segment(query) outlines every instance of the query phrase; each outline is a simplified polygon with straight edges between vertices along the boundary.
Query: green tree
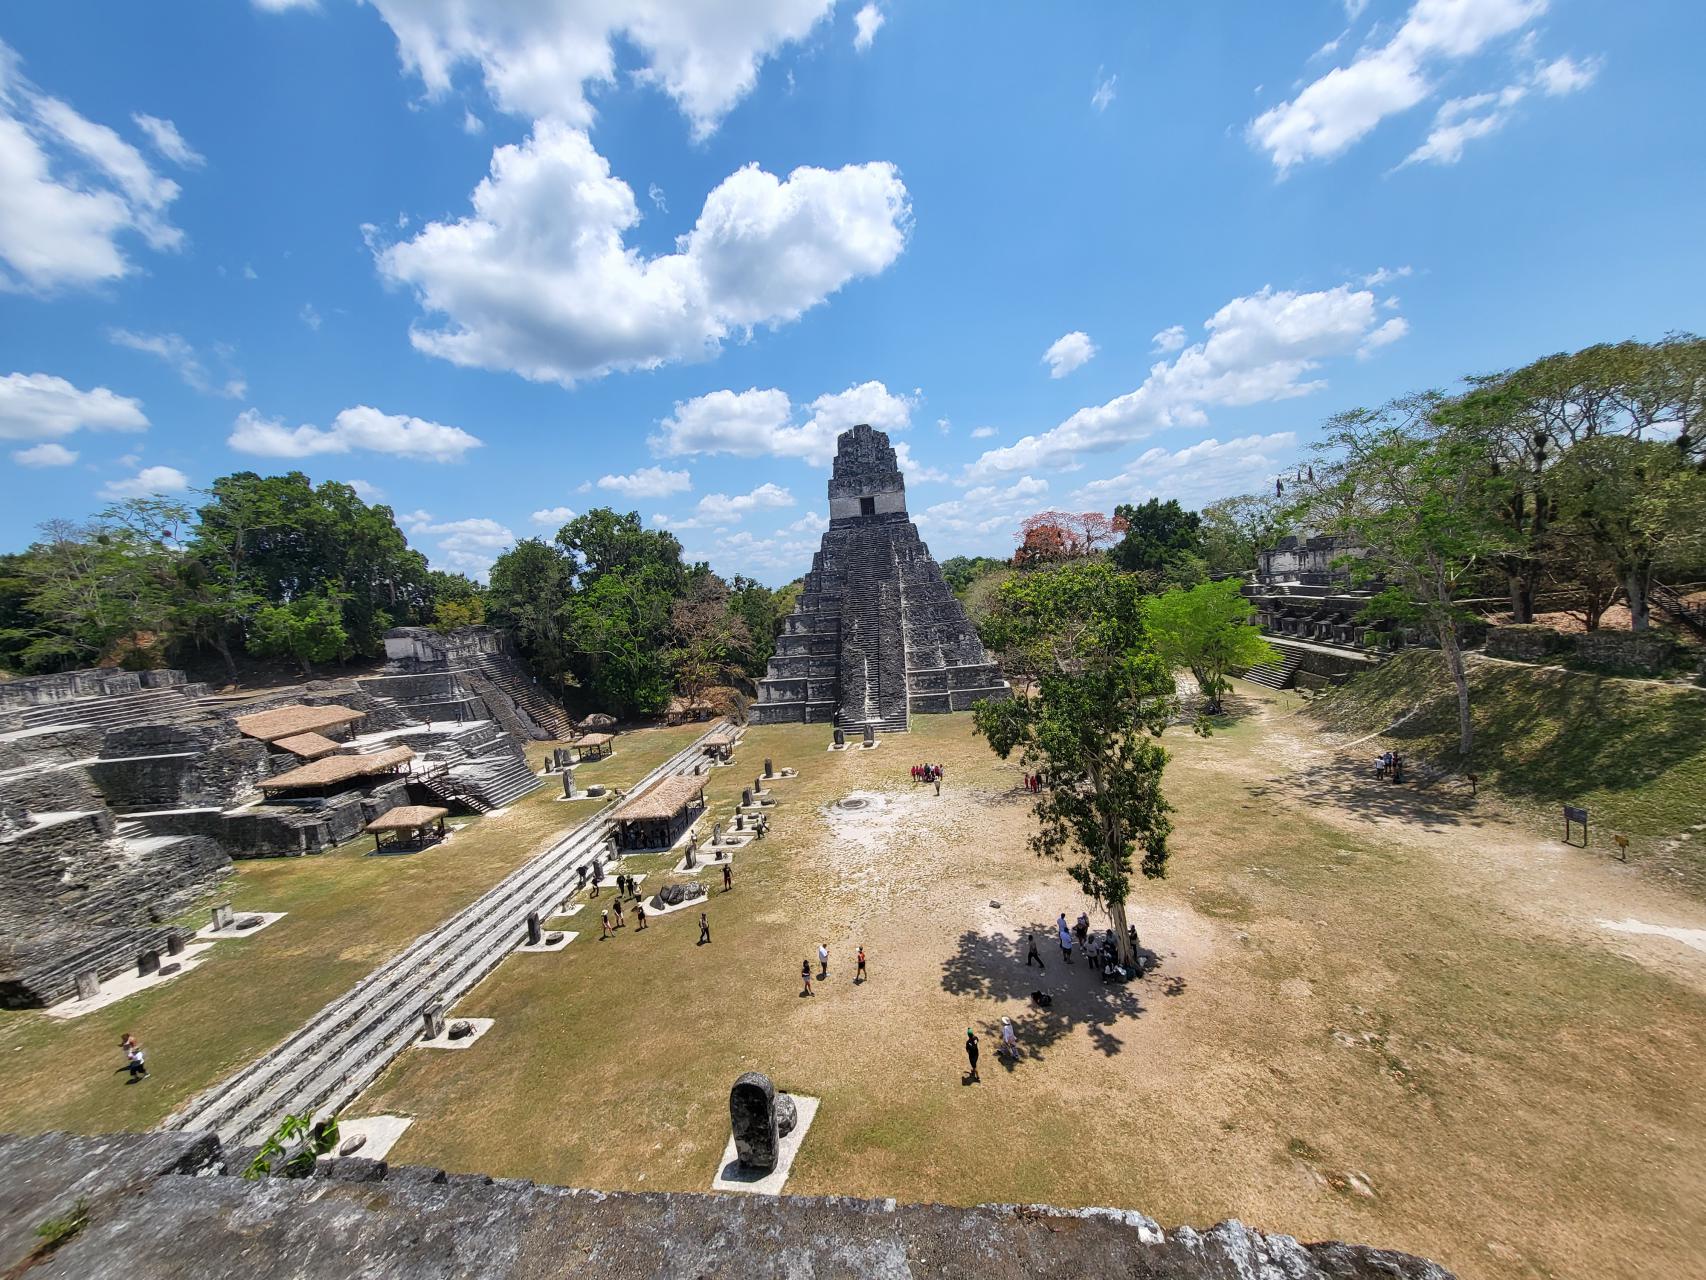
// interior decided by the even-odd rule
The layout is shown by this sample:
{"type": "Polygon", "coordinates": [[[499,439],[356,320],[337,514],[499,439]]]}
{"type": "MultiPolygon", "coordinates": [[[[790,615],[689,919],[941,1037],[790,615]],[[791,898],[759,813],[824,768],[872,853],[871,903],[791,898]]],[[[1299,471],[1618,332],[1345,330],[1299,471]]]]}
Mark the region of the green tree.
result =
{"type": "Polygon", "coordinates": [[[1257,566],[1257,552],[1272,547],[1289,532],[1283,502],[1270,496],[1246,494],[1223,499],[1204,507],[1201,513],[1201,556],[1207,573],[1219,575],[1248,573],[1257,566]]]}
{"type": "Polygon", "coordinates": [[[962,597],[968,588],[980,577],[1006,569],[1008,565],[1007,561],[985,556],[956,556],[940,563],[940,567],[947,584],[956,596],[962,597]]]}
{"type": "Polygon", "coordinates": [[[1443,399],[1433,392],[1398,399],[1376,410],[1352,410],[1330,419],[1298,511],[1303,519],[1362,548],[1348,563],[1354,582],[1386,584],[1364,614],[1418,624],[1439,643],[1457,693],[1461,754],[1467,758],[1473,747],[1470,695],[1463,653],[1463,627],[1475,617],[1460,604],[1489,561],[1503,549],[1502,531],[1493,509],[1498,494],[1486,451],[1476,440],[1440,427],[1434,416],[1443,399]]]}
{"type": "Polygon", "coordinates": [[[602,573],[572,595],[563,609],[564,629],[576,678],[601,708],[620,714],[661,712],[668,704],[674,683],[669,642],[672,606],[682,586],[680,576],[660,564],[602,573]]]}
{"type": "Polygon", "coordinates": [[[292,657],[299,663],[304,676],[312,677],[312,663],[344,660],[354,655],[355,648],[343,624],[345,601],[336,592],[315,592],[281,605],[263,605],[256,610],[249,627],[249,648],[260,656],[292,657]]]}
{"type": "Polygon", "coordinates": [[[1175,498],[1165,502],[1152,498],[1140,505],[1121,504],[1115,508],[1115,519],[1124,525],[1124,536],[1112,547],[1111,556],[1115,565],[1126,571],[1147,574],[1156,577],[1172,576],[1176,580],[1201,580],[1202,570],[1191,565],[1191,559],[1201,559],[1201,518],[1197,513],[1184,510],[1175,498]]]}
{"type": "Polygon", "coordinates": [[[1228,676],[1232,669],[1274,661],[1276,653],[1251,622],[1256,609],[1242,593],[1240,579],[1228,578],[1187,589],[1176,589],[1145,599],[1141,614],[1158,653],[1171,670],[1190,669],[1206,700],[1206,714],[1221,714],[1223,696],[1230,688],[1228,676]]]}
{"type": "Polygon", "coordinates": [[[744,575],[737,575],[728,583],[728,607],[744,626],[747,638],[740,652],[740,669],[747,675],[755,679],[764,675],[786,615],[781,606],[781,597],[779,593],[744,575]]]}
{"type": "Polygon", "coordinates": [[[1151,879],[1165,874],[1171,825],[1160,783],[1168,756],[1157,740],[1175,707],[1172,675],[1155,650],[1142,621],[1140,582],[1095,559],[1014,575],[1003,586],[981,633],[992,650],[1022,654],[1037,673],[1038,695],[999,702],[981,701],[973,708],[976,729],[1003,760],[1016,755],[1027,769],[1045,772],[1051,785],[1034,805],[1039,829],[1030,842],[1037,854],[1066,861],[1071,875],[1110,916],[1122,962],[1131,962],[1125,910],[1136,871],[1151,879]]]}
{"type": "Polygon", "coordinates": [[[524,539],[498,557],[491,571],[486,599],[488,620],[508,633],[535,672],[565,689],[576,682],[570,668],[573,657],[566,633],[567,607],[573,592],[573,562],[561,546],[538,539],[524,539]]]}
{"type": "Polygon", "coordinates": [[[1629,605],[1632,630],[1646,631],[1650,624],[1650,592],[1655,573],[1672,566],[1697,563],[1706,550],[1706,475],[1690,466],[1674,446],[1624,437],[1601,436],[1584,439],[1567,450],[1555,471],[1560,517],[1568,536],[1583,540],[1603,562],[1615,567],[1629,605]]]}

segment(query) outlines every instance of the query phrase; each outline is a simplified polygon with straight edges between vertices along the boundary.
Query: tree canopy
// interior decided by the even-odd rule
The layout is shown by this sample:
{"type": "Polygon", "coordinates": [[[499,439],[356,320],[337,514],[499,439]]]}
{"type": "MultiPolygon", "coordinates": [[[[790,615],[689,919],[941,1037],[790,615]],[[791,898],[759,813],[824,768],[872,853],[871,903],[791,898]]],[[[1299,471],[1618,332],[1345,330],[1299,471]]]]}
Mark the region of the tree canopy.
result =
{"type": "Polygon", "coordinates": [[[1142,619],[1142,584],[1101,560],[1087,560],[1015,575],[1003,583],[981,631],[986,644],[995,651],[1021,654],[1036,673],[1037,695],[975,704],[975,727],[1003,760],[1016,756],[1026,770],[1044,773],[1049,784],[1035,802],[1038,830],[1030,842],[1039,855],[1063,860],[1084,891],[1109,911],[1122,961],[1132,960],[1124,912],[1135,874],[1155,878],[1165,874],[1171,825],[1160,782],[1168,756],[1157,740],[1175,707],[1172,675],[1156,651],[1142,619]]]}

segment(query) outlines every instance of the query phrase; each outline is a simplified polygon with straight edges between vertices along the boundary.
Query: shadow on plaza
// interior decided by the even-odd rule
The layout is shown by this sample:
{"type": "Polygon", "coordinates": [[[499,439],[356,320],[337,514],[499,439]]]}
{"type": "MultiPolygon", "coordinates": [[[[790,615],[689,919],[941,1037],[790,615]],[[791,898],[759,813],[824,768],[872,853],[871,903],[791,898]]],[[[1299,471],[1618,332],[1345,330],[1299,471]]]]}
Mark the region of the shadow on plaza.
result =
{"type": "MultiPolygon", "coordinates": [[[[1046,1051],[1079,1027],[1086,1028],[1097,1049],[1111,1057],[1125,1047],[1117,1028],[1122,1021],[1137,1018],[1146,1011],[1145,997],[1183,990],[1183,984],[1153,972],[1145,979],[1120,984],[1106,983],[1076,955],[1071,966],[1063,963],[1052,923],[1042,922],[1033,927],[1045,970],[1027,964],[1024,932],[1012,937],[967,931],[961,934],[955,951],[943,962],[942,989],[950,994],[1000,1002],[1025,1001],[1023,1013],[1009,1013],[1015,1024],[1020,1061],[1043,1059],[1046,1051]],[[1029,1000],[1033,991],[1042,991],[1054,997],[1049,1008],[1041,1008],[1029,1000]]],[[[1001,1011],[975,1024],[988,1045],[999,1035],[1001,1011]]]]}
{"type": "Polygon", "coordinates": [[[1485,826],[1487,821],[1479,812],[1468,782],[1460,775],[1439,773],[1420,760],[1408,763],[1403,783],[1374,776],[1374,752],[1367,759],[1340,757],[1247,787],[1254,800],[1271,802],[1274,812],[1296,807],[1310,809],[1328,805],[1370,821],[1394,821],[1431,831],[1485,826]]]}

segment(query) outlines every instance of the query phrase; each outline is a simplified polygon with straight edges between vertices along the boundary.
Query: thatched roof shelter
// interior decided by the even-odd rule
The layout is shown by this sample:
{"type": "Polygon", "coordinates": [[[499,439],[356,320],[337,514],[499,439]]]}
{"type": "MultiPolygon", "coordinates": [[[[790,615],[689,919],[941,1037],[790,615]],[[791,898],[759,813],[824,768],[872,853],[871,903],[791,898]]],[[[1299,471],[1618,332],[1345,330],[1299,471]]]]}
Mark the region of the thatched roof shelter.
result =
{"type": "Polygon", "coordinates": [[[448,815],[449,809],[441,807],[424,805],[403,805],[394,807],[367,824],[365,831],[369,833],[411,831],[434,823],[448,815]]]}
{"type": "Polygon", "coordinates": [[[672,777],[659,782],[640,795],[626,800],[613,812],[612,817],[619,822],[670,818],[684,810],[702,796],[708,779],[701,776],[689,774],[672,777]]]}
{"type": "Polygon", "coordinates": [[[308,706],[297,704],[237,717],[235,724],[242,734],[269,743],[288,737],[343,726],[363,718],[365,713],[340,705],[308,706]]]}
{"type": "Polygon", "coordinates": [[[391,772],[412,760],[416,754],[410,747],[394,746],[377,752],[328,756],[261,781],[258,787],[266,792],[322,789],[363,778],[391,772]]]}
{"type": "Polygon", "coordinates": [[[305,760],[314,760],[337,752],[343,749],[341,744],[319,734],[310,732],[277,739],[269,744],[275,748],[286,751],[305,760]]]}
{"type": "Polygon", "coordinates": [[[390,835],[392,847],[422,848],[444,838],[447,808],[425,805],[402,805],[394,807],[367,824],[365,831],[375,837],[375,853],[381,852],[385,846],[385,836],[390,835]]]}

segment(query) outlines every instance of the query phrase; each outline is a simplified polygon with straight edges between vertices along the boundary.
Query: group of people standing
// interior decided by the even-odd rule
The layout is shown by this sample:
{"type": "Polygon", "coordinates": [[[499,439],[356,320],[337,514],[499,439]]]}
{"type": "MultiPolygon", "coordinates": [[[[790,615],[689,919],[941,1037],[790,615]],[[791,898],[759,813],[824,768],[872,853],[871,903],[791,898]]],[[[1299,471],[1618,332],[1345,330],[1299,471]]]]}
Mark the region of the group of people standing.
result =
{"type": "Polygon", "coordinates": [[[914,784],[929,783],[934,784],[936,794],[940,796],[943,771],[941,764],[916,764],[911,767],[911,774],[914,784]]]}
{"type": "MultiPolygon", "coordinates": [[[[864,948],[861,944],[856,951],[854,985],[861,985],[868,980],[867,961],[864,948]]],[[[801,997],[815,996],[810,958],[802,960],[801,971],[802,988],[801,997]]],[[[829,951],[826,942],[820,942],[817,952],[819,970],[816,978],[820,981],[828,977],[829,951]]]]}
{"type": "Polygon", "coordinates": [[[1044,784],[1043,775],[1039,773],[1025,773],[1022,779],[1022,784],[1027,793],[1034,795],[1039,794],[1044,784]]]}

